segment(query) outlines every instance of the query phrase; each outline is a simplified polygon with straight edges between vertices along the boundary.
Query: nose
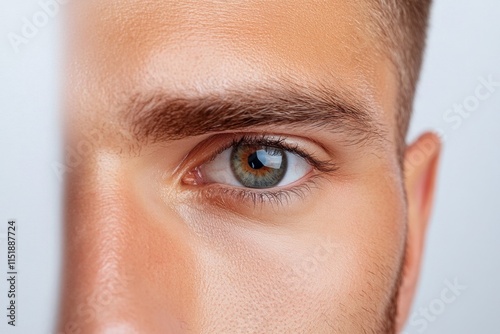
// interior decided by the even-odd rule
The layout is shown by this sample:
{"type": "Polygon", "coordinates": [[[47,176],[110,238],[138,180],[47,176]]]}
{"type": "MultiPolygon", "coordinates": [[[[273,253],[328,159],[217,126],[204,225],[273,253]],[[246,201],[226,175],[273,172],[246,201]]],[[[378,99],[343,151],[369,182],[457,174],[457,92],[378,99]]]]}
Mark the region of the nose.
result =
{"type": "Polygon", "coordinates": [[[192,332],[196,297],[194,280],[195,276],[193,258],[183,228],[173,213],[162,207],[161,220],[154,204],[145,205],[150,199],[134,185],[133,173],[124,169],[119,159],[90,157],[83,165],[67,173],[66,185],[64,271],[59,323],[59,333],[167,333],[178,334],[192,332]]]}

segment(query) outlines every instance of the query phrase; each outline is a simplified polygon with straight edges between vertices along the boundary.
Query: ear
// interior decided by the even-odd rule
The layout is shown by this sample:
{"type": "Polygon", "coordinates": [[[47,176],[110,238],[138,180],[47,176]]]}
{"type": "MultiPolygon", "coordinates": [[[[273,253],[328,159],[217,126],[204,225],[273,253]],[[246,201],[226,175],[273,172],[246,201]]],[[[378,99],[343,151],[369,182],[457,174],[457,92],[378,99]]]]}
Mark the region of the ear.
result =
{"type": "Polygon", "coordinates": [[[418,281],[424,248],[425,237],[432,207],[437,170],[441,149],[440,139],[434,133],[425,133],[420,137],[411,145],[406,149],[404,165],[405,184],[408,206],[408,227],[407,246],[402,281],[398,298],[398,310],[397,323],[398,333],[402,330],[407,319],[408,318],[418,281]]]}

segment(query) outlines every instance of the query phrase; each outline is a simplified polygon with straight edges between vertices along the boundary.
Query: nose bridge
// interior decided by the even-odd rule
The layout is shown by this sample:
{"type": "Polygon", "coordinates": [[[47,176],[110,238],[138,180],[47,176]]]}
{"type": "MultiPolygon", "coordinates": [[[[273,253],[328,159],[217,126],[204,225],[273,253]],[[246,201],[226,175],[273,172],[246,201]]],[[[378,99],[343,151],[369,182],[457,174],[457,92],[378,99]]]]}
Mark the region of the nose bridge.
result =
{"type": "Polygon", "coordinates": [[[167,218],[159,223],[141,207],[126,176],[120,170],[120,162],[107,161],[84,167],[68,177],[66,199],[64,282],[59,326],[61,333],[183,333],[186,321],[192,308],[186,295],[192,295],[193,285],[189,279],[195,276],[188,270],[189,254],[180,236],[168,224],[174,223],[167,218]]]}

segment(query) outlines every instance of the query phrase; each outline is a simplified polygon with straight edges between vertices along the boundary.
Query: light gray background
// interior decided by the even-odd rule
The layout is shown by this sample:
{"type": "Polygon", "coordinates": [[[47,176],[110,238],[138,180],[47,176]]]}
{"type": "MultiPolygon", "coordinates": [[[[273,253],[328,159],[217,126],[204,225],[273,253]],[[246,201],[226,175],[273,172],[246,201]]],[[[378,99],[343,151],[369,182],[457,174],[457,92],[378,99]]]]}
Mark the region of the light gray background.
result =
{"type": "MultiPolygon", "coordinates": [[[[500,266],[498,258],[500,254],[500,135],[500,87],[496,87],[489,97],[481,101],[461,124],[445,119],[448,110],[456,104],[471,103],[481,77],[500,82],[500,0],[436,0],[433,10],[427,53],[417,97],[415,113],[409,137],[413,139],[424,130],[437,129],[443,134],[444,148],[434,215],[430,227],[422,278],[413,313],[414,324],[409,323],[405,332],[409,334],[421,333],[438,334],[500,333],[500,266]],[[448,283],[456,280],[463,288],[452,303],[445,303],[441,297],[448,283]],[[420,313],[429,310],[427,319],[420,313]]],[[[60,84],[57,79],[60,69],[60,32],[59,13],[49,20],[16,54],[10,44],[6,34],[13,32],[19,34],[25,17],[30,19],[41,9],[36,0],[11,1],[1,0],[0,5],[0,269],[5,274],[6,252],[6,221],[16,217],[19,226],[18,241],[19,285],[17,328],[13,329],[6,325],[5,311],[0,311],[0,333],[52,333],[56,310],[59,280],[62,183],[54,169],[54,163],[61,162],[63,149],[60,138],[60,126],[57,115],[60,84]]],[[[0,273],[0,310],[5,310],[7,283],[0,273]]]]}

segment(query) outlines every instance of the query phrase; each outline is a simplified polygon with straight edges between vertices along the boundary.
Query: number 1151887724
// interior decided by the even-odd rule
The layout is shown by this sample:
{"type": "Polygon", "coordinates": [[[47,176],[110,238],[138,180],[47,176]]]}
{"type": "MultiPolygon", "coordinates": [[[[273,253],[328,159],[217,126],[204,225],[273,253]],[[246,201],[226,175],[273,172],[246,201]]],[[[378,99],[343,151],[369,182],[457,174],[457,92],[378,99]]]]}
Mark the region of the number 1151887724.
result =
{"type": "Polygon", "coordinates": [[[7,237],[7,241],[8,247],[7,245],[8,256],[7,254],[8,262],[8,270],[11,271],[15,271],[16,269],[16,233],[15,235],[16,229],[16,222],[14,221],[9,221],[8,224],[7,237]]]}

